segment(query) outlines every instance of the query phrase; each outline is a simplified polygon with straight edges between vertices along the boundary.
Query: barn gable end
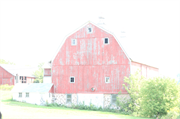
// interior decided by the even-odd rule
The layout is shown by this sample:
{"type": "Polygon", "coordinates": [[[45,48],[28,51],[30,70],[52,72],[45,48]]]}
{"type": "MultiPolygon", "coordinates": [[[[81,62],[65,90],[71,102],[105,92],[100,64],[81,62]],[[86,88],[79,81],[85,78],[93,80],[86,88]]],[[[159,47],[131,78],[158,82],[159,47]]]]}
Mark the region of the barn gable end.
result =
{"type": "Polygon", "coordinates": [[[123,93],[127,93],[123,87],[122,87],[124,76],[130,76],[130,65],[131,61],[125,52],[116,38],[112,34],[105,30],[92,23],[87,23],[82,27],[75,32],[70,35],[64,40],[55,56],[52,61],[52,82],[54,85],[54,93],[94,93],[92,94],[101,93],[113,93],[117,94],[120,90],[123,93]],[[70,83],[71,77],[75,77],[75,83],[70,83]],[[110,82],[106,83],[106,78],[109,78],[110,82]],[[96,90],[92,91],[92,89],[93,88],[96,90]],[[89,33],[89,28],[91,29],[89,33]]]}

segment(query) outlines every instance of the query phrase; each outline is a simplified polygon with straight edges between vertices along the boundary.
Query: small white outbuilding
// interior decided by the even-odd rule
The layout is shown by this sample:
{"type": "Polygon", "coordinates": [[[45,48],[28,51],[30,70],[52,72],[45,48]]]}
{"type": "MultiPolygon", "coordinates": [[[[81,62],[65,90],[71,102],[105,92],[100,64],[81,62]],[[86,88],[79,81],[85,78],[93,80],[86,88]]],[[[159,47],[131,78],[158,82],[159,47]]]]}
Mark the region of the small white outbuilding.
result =
{"type": "Polygon", "coordinates": [[[15,85],[13,89],[10,91],[12,92],[13,100],[29,103],[33,104],[42,105],[46,104],[46,102],[51,103],[52,99],[52,97],[51,93],[49,93],[50,90],[53,85],[52,83],[34,83],[30,84],[19,84],[15,85]]]}

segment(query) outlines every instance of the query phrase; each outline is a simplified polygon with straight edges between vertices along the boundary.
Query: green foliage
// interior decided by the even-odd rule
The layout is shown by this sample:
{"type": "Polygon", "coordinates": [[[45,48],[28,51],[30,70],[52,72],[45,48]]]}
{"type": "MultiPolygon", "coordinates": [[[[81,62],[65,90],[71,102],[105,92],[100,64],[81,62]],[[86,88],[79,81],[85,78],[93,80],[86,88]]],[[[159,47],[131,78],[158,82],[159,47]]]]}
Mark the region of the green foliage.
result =
{"type": "Polygon", "coordinates": [[[6,84],[4,85],[0,85],[0,90],[13,90],[11,89],[15,86],[6,84]]]}
{"type": "Polygon", "coordinates": [[[32,82],[35,83],[40,83],[39,79],[36,79],[32,82]]]}
{"type": "MultiPolygon", "coordinates": [[[[132,113],[131,108],[131,100],[126,98],[127,97],[121,97],[121,99],[118,95],[117,98],[116,104],[119,108],[120,107],[119,111],[124,114],[128,114],[132,113]]],[[[120,91],[119,94],[120,95],[121,95],[120,91]]]]}
{"type": "Polygon", "coordinates": [[[15,65],[15,63],[7,61],[3,60],[5,59],[0,59],[0,64],[8,64],[15,65]]]}
{"type": "MultiPolygon", "coordinates": [[[[120,99],[118,95],[117,100],[117,106],[121,107],[120,108],[120,111],[122,111],[130,114],[134,112],[135,112],[134,114],[139,112],[140,108],[140,97],[139,93],[142,86],[142,82],[146,79],[144,77],[140,75],[139,71],[136,72],[136,73],[132,75],[128,78],[129,77],[125,77],[124,82],[127,84],[123,84],[123,85],[129,94],[130,96],[130,100],[126,99],[120,99]]],[[[119,91],[119,95],[121,94],[119,91]]]]}
{"type": "MultiPolygon", "coordinates": [[[[143,85],[143,86],[140,92],[141,100],[141,105],[142,110],[141,110],[143,115],[145,116],[149,116],[151,117],[155,115],[157,116],[157,118],[163,115],[166,115],[168,110],[172,109],[170,108],[178,107],[176,106],[180,104],[179,103],[180,95],[179,86],[176,81],[169,78],[164,78],[158,77],[156,78],[150,79],[144,82],[143,85]]],[[[174,111],[168,114],[171,115],[175,115],[174,111]]]]}
{"type": "Polygon", "coordinates": [[[180,113],[180,109],[177,107],[173,107],[175,108],[171,108],[169,112],[169,110],[167,111],[167,115],[161,117],[161,119],[177,119],[177,117],[178,117],[180,113]]]}
{"type": "Polygon", "coordinates": [[[37,70],[34,72],[33,73],[34,76],[36,76],[36,81],[35,79],[34,83],[43,83],[43,68],[42,68],[44,64],[45,63],[40,63],[38,66],[38,70],[37,70]]]}

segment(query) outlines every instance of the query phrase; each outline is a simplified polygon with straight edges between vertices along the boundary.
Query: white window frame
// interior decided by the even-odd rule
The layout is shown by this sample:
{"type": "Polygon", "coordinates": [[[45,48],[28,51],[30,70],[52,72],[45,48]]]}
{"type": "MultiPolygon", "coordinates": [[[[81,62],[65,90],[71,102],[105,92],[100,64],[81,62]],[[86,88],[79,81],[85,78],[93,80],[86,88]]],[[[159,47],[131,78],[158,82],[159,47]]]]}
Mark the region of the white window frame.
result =
{"type": "Polygon", "coordinates": [[[17,97],[22,98],[22,92],[19,92],[19,96],[17,97]],[[21,93],[21,97],[20,95],[21,93]]]}
{"type": "Polygon", "coordinates": [[[71,40],[71,45],[73,46],[77,45],[77,39],[72,39],[71,40]],[[75,44],[73,44],[73,41],[75,40],[75,44]]]}
{"type": "Polygon", "coordinates": [[[107,37],[105,37],[103,41],[105,45],[109,44],[109,38],[107,37]],[[105,43],[105,39],[107,38],[108,39],[108,43],[105,43]]]}
{"type": "Polygon", "coordinates": [[[66,104],[70,103],[71,105],[72,101],[72,94],[66,94],[66,104]],[[68,102],[68,98],[69,100],[68,95],[70,95],[71,96],[70,101],[71,102],[68,102]]]}
{"type": "Polygon", "coordinates": [[[26,98],[30,98],[29,97],[29,92],[26,92],[26,98]],[[28,93],[28,97],[27,96],[28,93]]]}
{"type": "Polygon", "coordinates": [[[87,32],[88,34],[93,33],[93,31],[92,27],[87,27],[87,32]],[[89,28],[91,28],[91,32],[89,32],[89,28]]]}
{"type": "Polygon", "coordinates": [[[117,94],[111,94],[111,104],[115,104],[116,106],[117,98],[118,95],[117,94]],[[116,99],[115,98],[116,101],[114,103],[113,100],[113,96],[115,95],[116,99]]]}
{"type": "Polygon", "coordinates": [[[70,78],[70,83],[75,83],[75,77],[74,76],[70,76],[69,80],[70,78]],[[74,78],[74,82],[71,82],[71,78],[74,78]]]}
{"type": "Polygon", "coordinates": [[[110,83],[110,77],[105,77],[105,83],[110,83]],[[109,82],[106,82],[106,78],[109,78],[109,82]]]}

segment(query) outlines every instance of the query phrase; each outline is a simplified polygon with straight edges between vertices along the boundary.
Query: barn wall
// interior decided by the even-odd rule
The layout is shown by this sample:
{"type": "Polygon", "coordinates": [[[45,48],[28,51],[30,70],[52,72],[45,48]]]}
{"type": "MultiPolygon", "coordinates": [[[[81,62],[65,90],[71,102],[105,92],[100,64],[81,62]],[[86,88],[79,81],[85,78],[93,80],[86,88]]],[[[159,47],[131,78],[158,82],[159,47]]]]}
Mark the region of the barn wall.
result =
{"type": "Polygon", "coordinates": [[[14,85],[14,81],[15,77],[3,68],[0,66],[0,85],[8,84],[9,85],[14,85]]]}
{"type": "Polygon", "coordinates": [[[130,70],[130,65],[129,61],[127,57],[119,45],[114,37],[110,34],[102,30],[91,24],[89,24],[75,33],[68,37],[58,53],[55,58],[52,65],[52,83],[55,85],[54,88],[55,93],[118,93],[121,89],[122,93],[128,93],[122,87],[124,76],[129,76],[130,70]],[[87,33],[87,26],[93,27],[93,33],[87,33]],[[75,76],[75,83],[69,83],[70,76],[75,76]],[[77,39],[77,45],[71,45],[71,39],[77,39]],[[109,44],[104,44],[103,38],[109,38],[109,44]],[[105,77],[110,77],[110,83],[105,83],[105,77]],[[91,91],[92,86],[97,89],[93,92],[91,91]]]}
{"type": "Polygon", "coordinates": [[[132,60],[131,64],[131,68],[132,70],[131,71],[133,75],[137,70],[140,70],[140,74],[145,77],[147,78],[151,78],[157,76],[158,76],[158,72],[159,72],[158,68],[157,68],[143,64],[137,62],[133,62],[132,60]]]}
{"type": "Polygon", "coordinates": [[[40,105],[45,104],[47,100],[50,104],[52,100],[52,97],[49,97],[49,93],[37,93],[31,92],[29,93],[29,97],[26,97],[26,93],[24,92],[22,93],[22,97],[19,97],[19,92],[14,92],[12,93],[13,97],[13,101],[14,100],[22,102],[26,102],[27,103],[40,105]]]}
{"type": "Polygon", "coordinates": [[[34,83],[32,82],[36,79],[33,77],[26,77],[27,83],[34,83]]]}
{"type": "Polygon", "coordinates": [[[26,76],[21,76],[21,80],[19,75],[18,79],[18,83],[23,83],[21,82],[26,83],[33,83],[33,82],[35,79],[35,77],[30,77],[26,76]],[[22,77],[23,77],[23,81],[22,78],[22,77]],[[26,81],[25,78],[25,77],[26,77],[26,81]]]}

